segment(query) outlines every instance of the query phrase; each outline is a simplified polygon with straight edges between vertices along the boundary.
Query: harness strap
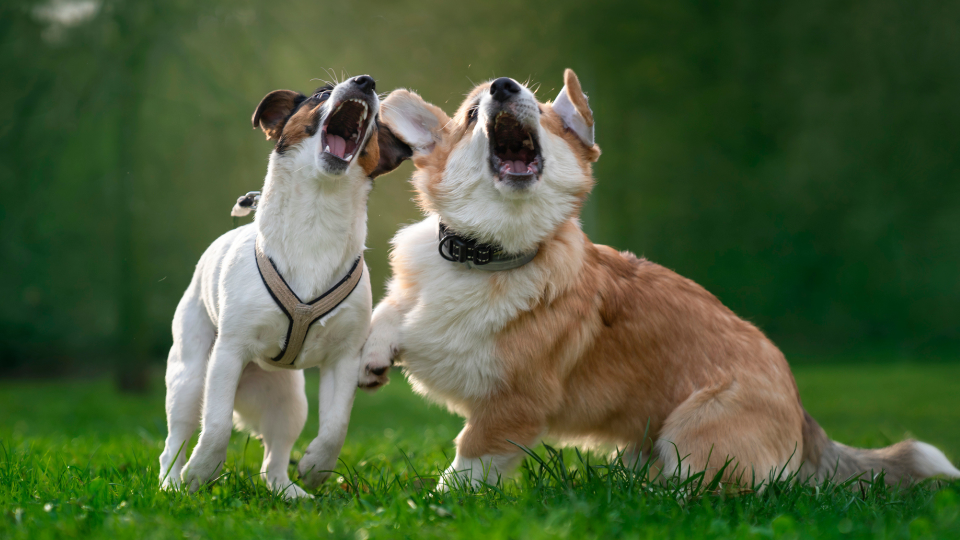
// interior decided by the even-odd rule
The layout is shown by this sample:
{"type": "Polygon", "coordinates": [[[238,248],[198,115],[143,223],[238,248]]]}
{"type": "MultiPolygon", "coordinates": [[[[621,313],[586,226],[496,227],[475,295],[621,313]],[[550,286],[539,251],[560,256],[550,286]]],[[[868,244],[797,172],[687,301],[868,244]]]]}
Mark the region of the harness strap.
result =
{"type": "Polygon", "coordinates": [[[348,297],[358,284],[363,272],[363,254],[357,258],[348,274],[332,288],[311,302],[305,303],[292,291],[278,271],[272,260],[263,252],[258,239],[255,244],[255,252],[258,269],[263,282],[271,296],[288,318],[289,322],[286,339],[279,355],[267,361],[273,366],[289,369],[296,369],[294,363],[302,348],[310,326],[336,308],[348,297]]]}

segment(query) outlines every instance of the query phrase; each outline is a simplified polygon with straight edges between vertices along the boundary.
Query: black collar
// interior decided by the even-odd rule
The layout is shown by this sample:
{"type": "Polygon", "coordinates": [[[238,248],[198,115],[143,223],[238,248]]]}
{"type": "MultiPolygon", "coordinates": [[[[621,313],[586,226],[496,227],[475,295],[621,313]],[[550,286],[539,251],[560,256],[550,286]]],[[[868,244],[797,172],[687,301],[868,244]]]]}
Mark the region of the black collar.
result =
{"type": "Polygon", "coordinates": [[[531,262],[538,252],[537,247],[531,251],[519,254],[509,254],[499,245],[480,243],[473,239],[458,235],[440,221],[439,226],[439,243],[438,250],[441,257],[452,262],[462,264],[468,268],[475,268],[480,270],[495,271],[514,269],[531,262]]]}

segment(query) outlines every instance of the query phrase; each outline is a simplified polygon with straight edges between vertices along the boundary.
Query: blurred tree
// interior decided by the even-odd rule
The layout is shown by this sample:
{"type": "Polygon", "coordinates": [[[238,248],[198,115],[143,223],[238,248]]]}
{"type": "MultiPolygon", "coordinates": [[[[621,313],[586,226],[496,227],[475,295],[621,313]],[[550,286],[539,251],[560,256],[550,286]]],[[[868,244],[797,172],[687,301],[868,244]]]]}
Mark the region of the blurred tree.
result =
{"type": "MultiPolygon", "coordinates": [[[[370,72],[383,92],[404,85],[451,112],[475,81],[503,75],[528,80],[544,101],[556,95],[563,67],[575,68],[590,95],[603,154],[596,168],[598,185],[583,214],[592,239],[647,256],[701,283],[791,351],[878,349],[913,351],[955,350],[960,336],[955,306],[960,300],[960,182],[960,113],[953,103],[960,90],[960,35],[953,31],[960,5],[937,1],[918,4],[894,0],[827,2],[608,1],[451,4],[436,0],[352,3],[150,0],[16,0],[0,5],[0,131],[0,253],[0,372],[48,373],[106,364],[117,366],[124,384],[135,388],[148,361],[165,357],[172,313],[204,248],[232,225],[227,212],[238,194],[261,186],[270,146],[248,123],[260,97],[277,87],[309,91],[326,78],[370,72]]],[[[399,225],[416,219],[405,168],[378,181],[370,202],[369,262],[375,284],[388,277],[387,242],[399,225]]]]}

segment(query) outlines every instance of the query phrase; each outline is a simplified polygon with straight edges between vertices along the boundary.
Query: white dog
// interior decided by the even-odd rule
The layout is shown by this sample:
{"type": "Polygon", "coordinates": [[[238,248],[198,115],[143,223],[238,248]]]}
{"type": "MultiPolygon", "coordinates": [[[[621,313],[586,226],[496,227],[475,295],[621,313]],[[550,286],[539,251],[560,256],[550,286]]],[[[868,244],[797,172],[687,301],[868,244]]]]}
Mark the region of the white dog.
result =
{"type": "Polygon", "coordinates": [[[362,258],[366,233],[366,206],[373,178],[394,169],[407,155],[397,155],[392,133],[378,126],[379,101],[371,76],[357,76],[334,87],[324,86],[310,97],[288,90],[271,91],[259,104],[252,122],[275,141],[255,222],[224,234],[204,252],[173,319],[173,345],[168,357],[166,409],[169,431],[159,463],[163,487],[178,486],[181,481],[193,491],[216,478],[225,460],[233,421],[263,437],[264,457],[261,471],[270,487],[292,498],[308,495],[288,478],[290,452],[304,425],[307,414],[303,368],[320,367],[319,432],[299,462],[299,473],[307,486],[316,486],[328,477],[343,446],[356,387],[374,388],[385,382],[390,360],[361,367],[360,351],[369,329],[371,298],[369,276],[362,258]],[[200,422],[202,426],[200,438],[186,467],[186,445],[200,422]],[[327,313],[309,310],[327,302],[327,313]],[[272,274],[275,288],[269,291],[266,283],[272,274]]]}

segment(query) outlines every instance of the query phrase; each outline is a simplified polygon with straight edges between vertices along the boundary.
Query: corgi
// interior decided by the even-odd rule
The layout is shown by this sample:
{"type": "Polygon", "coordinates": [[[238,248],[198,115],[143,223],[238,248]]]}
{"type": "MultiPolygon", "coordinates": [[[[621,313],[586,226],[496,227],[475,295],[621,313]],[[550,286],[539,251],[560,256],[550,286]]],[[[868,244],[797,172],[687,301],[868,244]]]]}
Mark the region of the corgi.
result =
{"type": "Polygon", "coordinates": [[[363,262],[367,202],[374,178],[396,168],[407,156],[393,154],[392,133],[378,125],[379,98],[373,77],[359,75],[334,86],[326,85],[310,95],[280,89],[266,95],[256,109],[251,122],[274,142],[255,221],[220,236],[204,253],[173,318],[173,341],[166,368],[166,409],[168,432],[160,459],[161,485],[166,488],[186,485],[192,492],[216,477],[223,466],[233,423],[260,436],[264,447],[262,474],[269,487],[291,499],[309,495],[287,477],[291,450],[308,417],[302,369],[320,367],[320,431],[299,462],[299,474],[308,488],[320,484],[333,470],[345,438],[356,388],[373,388],[385,382],[389,363],[361,364],[360,352],[369,328],[372,301],[369,274],[363,262]],[[188,462],[186,444],[200,424],[201,434],[188,462]],[[301,310],[318,319],[304,320],[301,310]],[[325,302],[304,304],[314,297],[325,302]]]}
{"type": "Polygon", "coordinates": [[[813,481],[886,470],[886,482],[914,481],[936,475],[958,478],[960,473],[934,446],[910,440],[877,450],[854,449],[830,440],[804,409],[785,355],[756,327],[733,313],[703,287],[653,262],[589,241],[577,217],[594,183],[591,167],[601,154],[594,140],[594,117],[575,73],[566,70],[563,88],[554,102],[540,103],[529,89],[511,78],[501,78],[476,86],[452,118],[411,91],[396,90],[382,102],[381,120],[410,151],[416,170],[412,182],[427,219],[400,230],[394,238],[387,295],[376,307],[361,361],[376,365],[400,362],[415,391],[465,417],[465,427],[456,439],[456,457],[441,477],[442,490],[452,483],[475,484],[510,472],[524,455],[519,446],[534,446],[541,438],[626,449],[629,461],[654,459],[668,477],[706,471],[709,477],[722,470],[723,482],[744,483],[792,474],[813,481]]]}

